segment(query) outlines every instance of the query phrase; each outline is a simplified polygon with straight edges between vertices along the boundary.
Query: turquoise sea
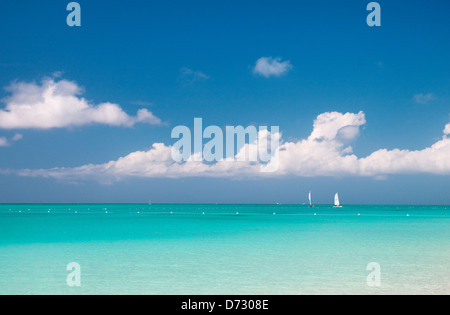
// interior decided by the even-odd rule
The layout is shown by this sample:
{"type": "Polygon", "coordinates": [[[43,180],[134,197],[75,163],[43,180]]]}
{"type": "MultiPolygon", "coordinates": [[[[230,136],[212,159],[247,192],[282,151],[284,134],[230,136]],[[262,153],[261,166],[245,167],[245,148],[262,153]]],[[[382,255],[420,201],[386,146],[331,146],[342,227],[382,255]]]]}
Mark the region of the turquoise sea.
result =
{"type": "Polygon", "coordinates": [[[0,205],[0,294],[274,294],[450,294],[450,206],[345,206],[339,209],[324,205],[313,208],[300,205],[80,205],[0,205]],[[67,264],[77,262],[81,268],[81,287],[69,287],[66,282],[67,264]],[[379,263],[381,286],[369,286],[367,265],[372,262],[379,263]]]}

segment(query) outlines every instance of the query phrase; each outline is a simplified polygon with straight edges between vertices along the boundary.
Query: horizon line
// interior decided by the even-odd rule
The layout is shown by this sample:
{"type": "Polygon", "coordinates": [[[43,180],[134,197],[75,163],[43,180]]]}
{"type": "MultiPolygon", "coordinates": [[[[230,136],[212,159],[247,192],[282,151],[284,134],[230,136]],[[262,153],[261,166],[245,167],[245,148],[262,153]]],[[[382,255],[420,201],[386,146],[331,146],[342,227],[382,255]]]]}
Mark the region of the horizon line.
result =
{"type": "MultiPolygon", "coordinates": [[[[309,206],[309,203],[179,203],[175,202],[171,203],[147,203],[129,202],[131,203],[121,202],[115,203],[111,202],[107,202],[103,203],[99,202],[94,202],[90,203],[84,202],[80,203],[74,202],[69,202],[57,203],[53,202],[43,203],[41,202],[37,203],[23,202],[25,203],[16,202],[11,203],[0,203],[0,206],[5,205],[145,205],[149,206],[154,205],[183,205],[226,206],[228,205],[233,206],[245,205],[268,206],[309,206]]],[[[369,203],[365,204],[361,203],[347,203],[342,206],[406,206],[450,206],[450,204],[383,204],[375,204],[369,203]]],[[[320,204],[318,203],[313,206],[329,206],[334,204],[332,203],[326,203],[320,204]]]]}

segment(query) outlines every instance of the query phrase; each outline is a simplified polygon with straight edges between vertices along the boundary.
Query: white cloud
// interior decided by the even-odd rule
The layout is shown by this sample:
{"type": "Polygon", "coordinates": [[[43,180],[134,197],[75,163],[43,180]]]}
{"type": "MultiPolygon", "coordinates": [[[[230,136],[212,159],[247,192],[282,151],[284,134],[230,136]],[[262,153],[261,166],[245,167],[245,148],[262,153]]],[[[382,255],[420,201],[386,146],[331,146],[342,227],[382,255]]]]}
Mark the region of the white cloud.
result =
{"type": "Polygon", "coordinates": [[[396,149],[392,150],[388,150],[384,149],[376,151],[366,158],[359,160],[360,175],[369,176],[397,174],[412,174],[423,173],[441,175],[450,175],[450,146],[450,140],[445,137],[442,140],[423,150],[413,151],[396,149]]]}
{"type": "Polygon", "coordinates": [[[444,130],[444,134],[446,135],[450,135],[450,123],[446,125],[444,130]]]}
{"type": "MultiPolygon", "coordinates": [[[[5,137],[0,137],[0,147],[7,147],[11,145],[11,142],[5,137]]],[[[15,134],[11,139],[12,142],[16,142],[21,140],[23,139],[23,135],[21,134],[15,134]]]]}
{"type": "Polygon", "coordinates": [[[337,138],[341,138],[349,140],[352,140],[359,135],[359,127],[366,123],[364,111],[357,114],[349,113],[343,114],[336,112],[329,112],[319,115],[315,121],[313,131],[309,139],[312,140],[332,140],[337,138]]]}
{"type": "Polygon", "coordinates": [[[0,137],[0,147],[6,147],[10,145],[8,141],[5,137],[0,137]]]}
{"type": "Polygon", "coordinates": [[[421,93],[413,96],[414,101],[419,104],[427,104],[432,101],[436,99],[436,97],[431,93],[425,94],[421,93]]]}
{"type": "Polygon", "coordinates": [[[43,129],[60,128],[80,126],[92,124],[103,124],[113,126],[117,126],[130,127],[137,123],[160,124],[162,121],[146,109],[139,110],[136,117],[132,117],[125,113],[119,105],[111,103],[102,103],[98,105],[91,104],[85,99],[81,97],[82,89],[76,83],[65,80],[44,79],[41,84],[17,82],[6,88],[12,94],[4,100],[6,105],[5,109],[0,110],[0,129],[43,129]]]}
{"type": "Polygon", "coordinates": [[[371,176],[377,177],[394,174],[417,174],[422,173],[446,175],[450,174],[450,140],[444,135],[442,139],[431,146],[422,150],[415,151],[394,149],[390,150],[382,149],[374,152],[366,157],[360,158],[353,154],[351,147],[344,146],[347,140],[356,136],[359,131],[357,127],[365,124],[364,112],[353,114],[328,113],[320,115],[316,121],[314,130],[308,139],[294,143],[286,143],[281,147],[280,158],[281,167],[279,171],[280,174],[294,174],[298,176],[371,176]],[[353,130],[346,139],[342,139],[338,134],[349,127],[353,130]]]}
{"type": "MultiPolygon", "coordinates": [[[[75,168],[61,168],[37,170],[22,170],[17,173],[23,176],[39,176],[57,178],[94,178],[103,181],[112,181],[131,176],[136,177],[168,177],[172,178],[195,177],[230,177],[234,178],[294,176],[304,177],[321,176],[370,176],[374,178],[384,178],[388,175],[395,174],[418,174],[422,173],[444,175],[450,175],[450,140],[447,136],[450,132],[450,123],[445,127],[444,136],[430,147],[416,151],[394,149],[390,150],[382,149],[362,158],[357,157],[348,143],[358,135],[360,126],[365,124],[365,116],[363,112],[342,114],[337,112],[330,112],[319,115],[314,123],[314,129],[308,138],[295,142],[286,142],[281,144],[275,155],[278,159],[279,164],[276,172],[270,173],[261,172],[262,163],[238,162],[223,160],[213,164],[190,161],[183,163],[177,163],[172,160],[171,153],[171,147],[160,143],[154,144],[150,150],[134,152],[115,161],[96,165],[91,164],[75,168]]],[[[236,157],[246,154],[244,150],[256,144],[245,144],[236,157]]],[[[274,161],[270,161],[266,166],[270,169],[274,161]]],[[[260,132],[259,137],[268,137],[260,132]]],[[[272,136],[281,137],[280,133],[272,136]]]]}
{"type": "Polygon", "coordinates": [[[273,77],[279,77],[284,75],[288,73],[293,67],[289,61],[282,61],[281,58],[263,57],[258,59],[255,66],[253,70],[254,74],[262,76],[266,78],[273,77]]]}

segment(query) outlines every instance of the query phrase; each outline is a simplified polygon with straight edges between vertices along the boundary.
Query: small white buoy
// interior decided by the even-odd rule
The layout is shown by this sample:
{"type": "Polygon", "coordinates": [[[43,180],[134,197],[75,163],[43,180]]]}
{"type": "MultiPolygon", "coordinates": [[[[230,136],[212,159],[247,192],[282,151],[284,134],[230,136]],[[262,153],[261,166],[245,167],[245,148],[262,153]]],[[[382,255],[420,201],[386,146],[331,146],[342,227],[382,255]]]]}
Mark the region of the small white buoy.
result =
{"type": "Polygon", "coordinates": [[[239,215],[239,212],[236,212],[236,215],[239,215]]]}
{"type": "Polygon", "coordinates": [[[316,212],[315,214],[314,212],[314,216],[317,216],[316,212]]]}
{"type": "Polygon", "coordinates": [[[408,217],[411,215],[407,214],[407,218],[408,217]]]}

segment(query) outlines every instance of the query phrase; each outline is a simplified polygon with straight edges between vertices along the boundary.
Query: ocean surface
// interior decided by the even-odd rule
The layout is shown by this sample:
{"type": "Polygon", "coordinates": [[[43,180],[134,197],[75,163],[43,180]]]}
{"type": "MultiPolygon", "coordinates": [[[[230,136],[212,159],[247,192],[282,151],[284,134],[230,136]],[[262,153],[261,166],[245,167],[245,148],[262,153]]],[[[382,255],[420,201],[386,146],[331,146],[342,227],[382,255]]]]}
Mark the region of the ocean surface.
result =
{"type": "Polygon", "coordinates": [[[301,205],[74,205],[0,205],[0,294],[257,294],[450,294],[450,206],[345,206],[339,209],[324,205],[313,208],[301,205]],[[81,287],[69,287],[66,280],[70,272],[66,270],[68,263],[77,262],[81,269],[81,287]],[[367,270],[368,264],[374,262],[380,266],[380,286],[369,286],[367,279],[372,270],[367,270]]]}

